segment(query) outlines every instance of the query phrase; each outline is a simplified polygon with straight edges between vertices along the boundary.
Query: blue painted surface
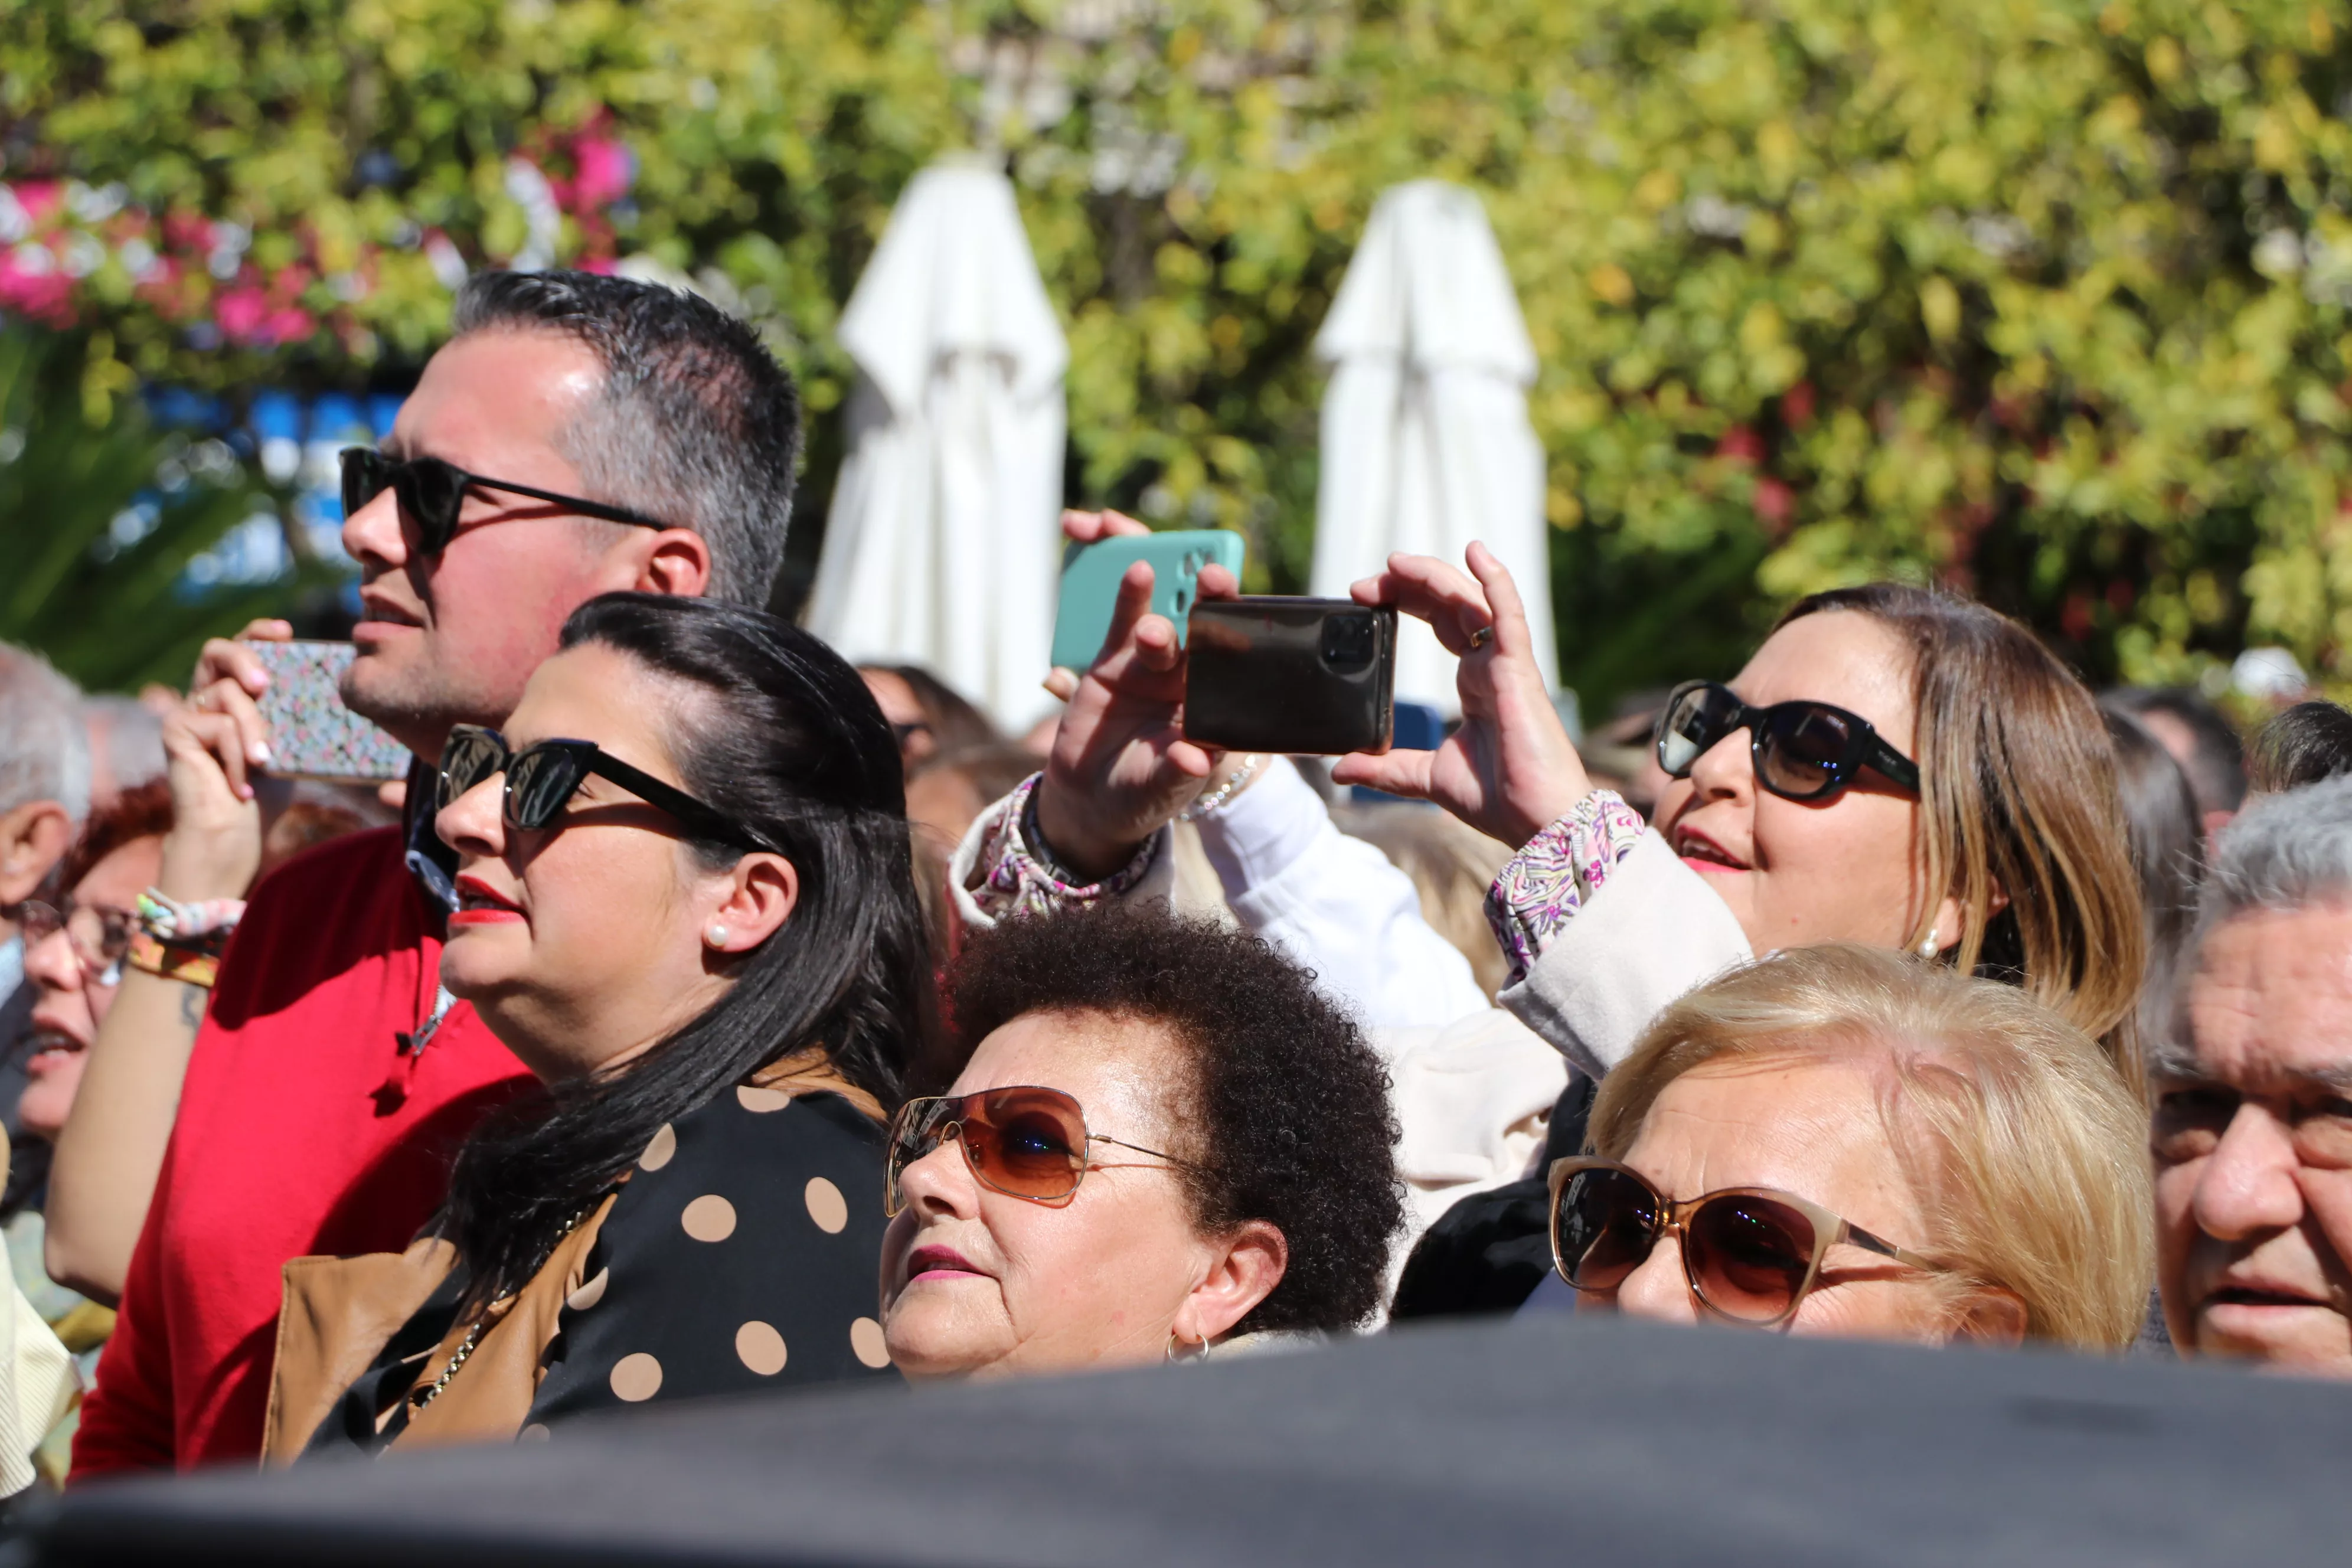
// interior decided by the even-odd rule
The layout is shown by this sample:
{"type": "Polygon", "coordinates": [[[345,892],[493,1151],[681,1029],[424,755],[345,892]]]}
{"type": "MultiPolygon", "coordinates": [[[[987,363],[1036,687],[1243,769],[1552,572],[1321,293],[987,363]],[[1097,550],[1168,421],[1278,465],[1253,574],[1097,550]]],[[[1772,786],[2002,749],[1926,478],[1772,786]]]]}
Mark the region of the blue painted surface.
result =
{"type": "MultiPolygon", "coordinates": [[[[337,454],[343,446],[373,443],[389,434],[403,399],[394,395],[328,393],[307,397],[286,390],[266,390],[254,395],[248,422],[241,430],[229,427],[229,414],[222,400],[182,388],[152,388],[147,394],[148,405],[161,424],[214,434],[259,463],[273,480],[298,480],[297,514],[320,560],[352,567],[341,543],[341,510],[337,454]]],[[[259,512],[228,532],[215,548],[192,561],[183,583],[198,591],[215,584],[264,582],[289,571],[292,561],[274,516],[259,512]]],[[[355,580],[344,592],[348,608],[357,610],[355,580]]]]}

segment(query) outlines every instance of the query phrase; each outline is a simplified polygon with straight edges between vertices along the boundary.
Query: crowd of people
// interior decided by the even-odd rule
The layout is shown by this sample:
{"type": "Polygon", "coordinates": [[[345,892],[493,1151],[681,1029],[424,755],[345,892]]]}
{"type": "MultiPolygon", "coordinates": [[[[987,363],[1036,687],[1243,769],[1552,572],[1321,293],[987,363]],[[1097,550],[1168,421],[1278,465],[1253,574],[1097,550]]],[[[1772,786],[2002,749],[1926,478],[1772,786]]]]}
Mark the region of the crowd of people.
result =
{"type": "MultiPolygon", "coordinates": [[[[2093,692],[2020,625],[1952,593],[1881,583],[1797,603],[1730,682],[1685,681],[1581,753],[1546,691],[1515,584],[1496,559],[1398,557],[1354,594],[1426,622],[1459,663],[1460,720],[1437,749],[1318,760],[1213,752],[1182,739],[1183,647],[1131,569],[1098,658],[1053,679],[1064,708],[1031,735],[1003,737],[937,672],[856,668],[768,612],[801,442],[794,386],[747,329],[696,298],[608,277],[481,274],[381,450],[347,453],[345,545],[362,571],[346,701],[415,754],[407,779],[374,795],[274,781],[258,642],[289,635],[276,622],[206,645],[186,696],[86,700],[30,652],[0,652],[0,950],[16,1159],[5,1202],[18,1299],[0,1405],[0,1483],[561,1434],[583,1411],[826,1383],[999,1376],[1246,1355],[1448,1312],[1593,1310],[1791,1332],[2238,1358],[2304,1373],[2352,1376],[2352,714],[2314,702],[2273,718],[2251,745],[2194,691],[2093,692]],[[1348,784],[1428,805],[1345,805],[1348,784]]],[[[1078,542],[1139,527],[1116,514],[1069,514],[1078,542]]]]}

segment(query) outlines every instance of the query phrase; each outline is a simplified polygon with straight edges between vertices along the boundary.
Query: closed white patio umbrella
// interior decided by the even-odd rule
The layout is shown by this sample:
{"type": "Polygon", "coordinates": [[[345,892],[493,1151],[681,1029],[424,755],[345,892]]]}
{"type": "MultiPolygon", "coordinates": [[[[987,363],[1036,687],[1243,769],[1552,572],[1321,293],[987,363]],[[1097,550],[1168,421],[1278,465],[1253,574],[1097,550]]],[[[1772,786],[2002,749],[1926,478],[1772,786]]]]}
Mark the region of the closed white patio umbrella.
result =
{"type": "MultiPolygon", "coordinates": [[[[1546,681],[1557,686],[1544,515],[1545,458],[1526,414],[1525,390],[1536,378],[1536,359],[1498,246],[1475,195],[1443,182],[1417,180],[1381,195],[1315,346],[1334,370],[1322,404],[1318,526],[1309,591],[1344,597],[1352,580],[1378,572],[1392,551],[1429,553],[1460,563],[1469,541],[1483,540],[1509,568],[1525,599],[1546,681]]],[[[1407,620],[1399,652],[1396,695],[1453,714],[1458,710],[1453,661],[1422,623],[1407,620]]]]}
{"type": "Polygon", "coordinates": [[[1047,673],[1058,559],[1065,448],[1065,342],[1027,243],[1009,181],[992,166],[956,161],[921,172],[900,201],[844,314],[838,336],[861,373],[848,409],[849,449],[834,493],[820,567],[805,618],[809,626],[853,661],[921,663],[981,705],[999,725],[1018,733],[1051,705],[1039,683],[1047,673]]]}

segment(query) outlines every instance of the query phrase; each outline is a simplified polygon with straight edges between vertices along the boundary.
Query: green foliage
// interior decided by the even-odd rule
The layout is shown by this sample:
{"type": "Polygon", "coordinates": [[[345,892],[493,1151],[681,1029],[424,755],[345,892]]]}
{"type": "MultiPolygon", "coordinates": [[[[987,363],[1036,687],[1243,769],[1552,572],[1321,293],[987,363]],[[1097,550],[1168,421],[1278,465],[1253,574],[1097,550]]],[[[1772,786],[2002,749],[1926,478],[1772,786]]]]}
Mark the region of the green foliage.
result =
{"type": "Polygon", "coordinates": [[[115,245],[70,303],[136,374],[227,387],[264,374],[352,382],[424,353],[446,321],[436,236],[475,265],[527,249],[532,221],[509,176],[520,156],[563,186],[558,258],[649,255],[771,321],[818,409],[812,510],[836,463],[846,365],[830,334],[895,197],[923,162],[961,148],[1004,159],[1070,339],[1074,495],[1248,531],[1261,583],[1297,585],[1309,548],[1318,371],[1307,350],[1374,198],[1392,182],[1434,174],[1486,199],[1545,367],[1530,407],[1549,455],[1564,671],[1599,712],[1614,692],[1730,663],[1777,606],[1800,592],[1882,573],[1959,583],[2026,616],[2100,678],[2183,679],[2250,640],[2283,642],[2336,683],[2352,682],[2352,527],[2343,521],[2352,260],[2352,51],[2345,7],[2292,0],[15,0],[0,37],[0,178],[120,182],[151,243],[171,253],[169,216],[231,221],[252,232],[224,279],[195,264],[142,284],[115,245]],[[587,165],[606,137],[637,159],[625,199],[592,197],[587,165]]]}
{"type": "Polygon", "coordinates": [[[183,685],[205,637],[239,626],[252,616],[286,614],[316,568],[274,582],[198,589],[182,580],[189,562],[272,500],[220,443],[156,431],[135,401],[117,402],[103,421],[89,420],[78,390],[86,360],[79,342],[16,328],[0,334],[0,639],[37,647],[87,689],[132,689],[150,680],[183,685]]]}

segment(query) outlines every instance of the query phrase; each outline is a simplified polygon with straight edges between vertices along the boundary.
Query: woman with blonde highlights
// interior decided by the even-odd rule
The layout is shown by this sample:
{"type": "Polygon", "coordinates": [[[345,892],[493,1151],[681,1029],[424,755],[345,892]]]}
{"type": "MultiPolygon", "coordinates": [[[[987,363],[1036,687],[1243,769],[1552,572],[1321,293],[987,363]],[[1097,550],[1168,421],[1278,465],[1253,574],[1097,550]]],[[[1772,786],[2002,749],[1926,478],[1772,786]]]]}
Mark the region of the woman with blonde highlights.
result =
{"type": "Polygon", "coordinates": [[[1664,1004],[1734,963],[1777,950],[1845,940],[1939,958],[1958,972],[2008,982],[2101,1042],[2126,1078],[2137,1077],[2131,1019],[2144,963],[2141,921],[2108,736],[2090,692],[2022,626],[1981,605],[1945,593],[1890,582],[1818,594],[1795,605],[1729,684],[1688,680],[1671,696],[1655,732],[1658,761],[1671,777],[1650,824],[1591,780],[1548,701],[1515,584],[1489,552],[1472,545],[1466,574],[1437,559],[1400,555],[1354,594],[1424,618],[1459,657],[1463,726],[1438,750],[1345,758],[1336,779],[1430,799],[1520,852],[1497,880],[1492,913],[1514,968],[1503,1002],[1596,1079],[1611,1068],[1664,1004]]]}
{"type": "Polygon", "coordinates": [[[2084,1350],[2121,1350],[2136,1338],[2153,1269],[2152,1212],[2144,1111],[2085,1034],[2015,991],[1881,949],[1841,943],[1782,952],[1718,980],[1668,1007],[1600,1089],[1590,1125],[1593,1156],[1555,1162],[1550,1181],[1556,1265],[1584,1307],[1671,1320],[1709,1319],[1803,1332],[1924,1340],[2042,1341],[2084,1350]]]}

